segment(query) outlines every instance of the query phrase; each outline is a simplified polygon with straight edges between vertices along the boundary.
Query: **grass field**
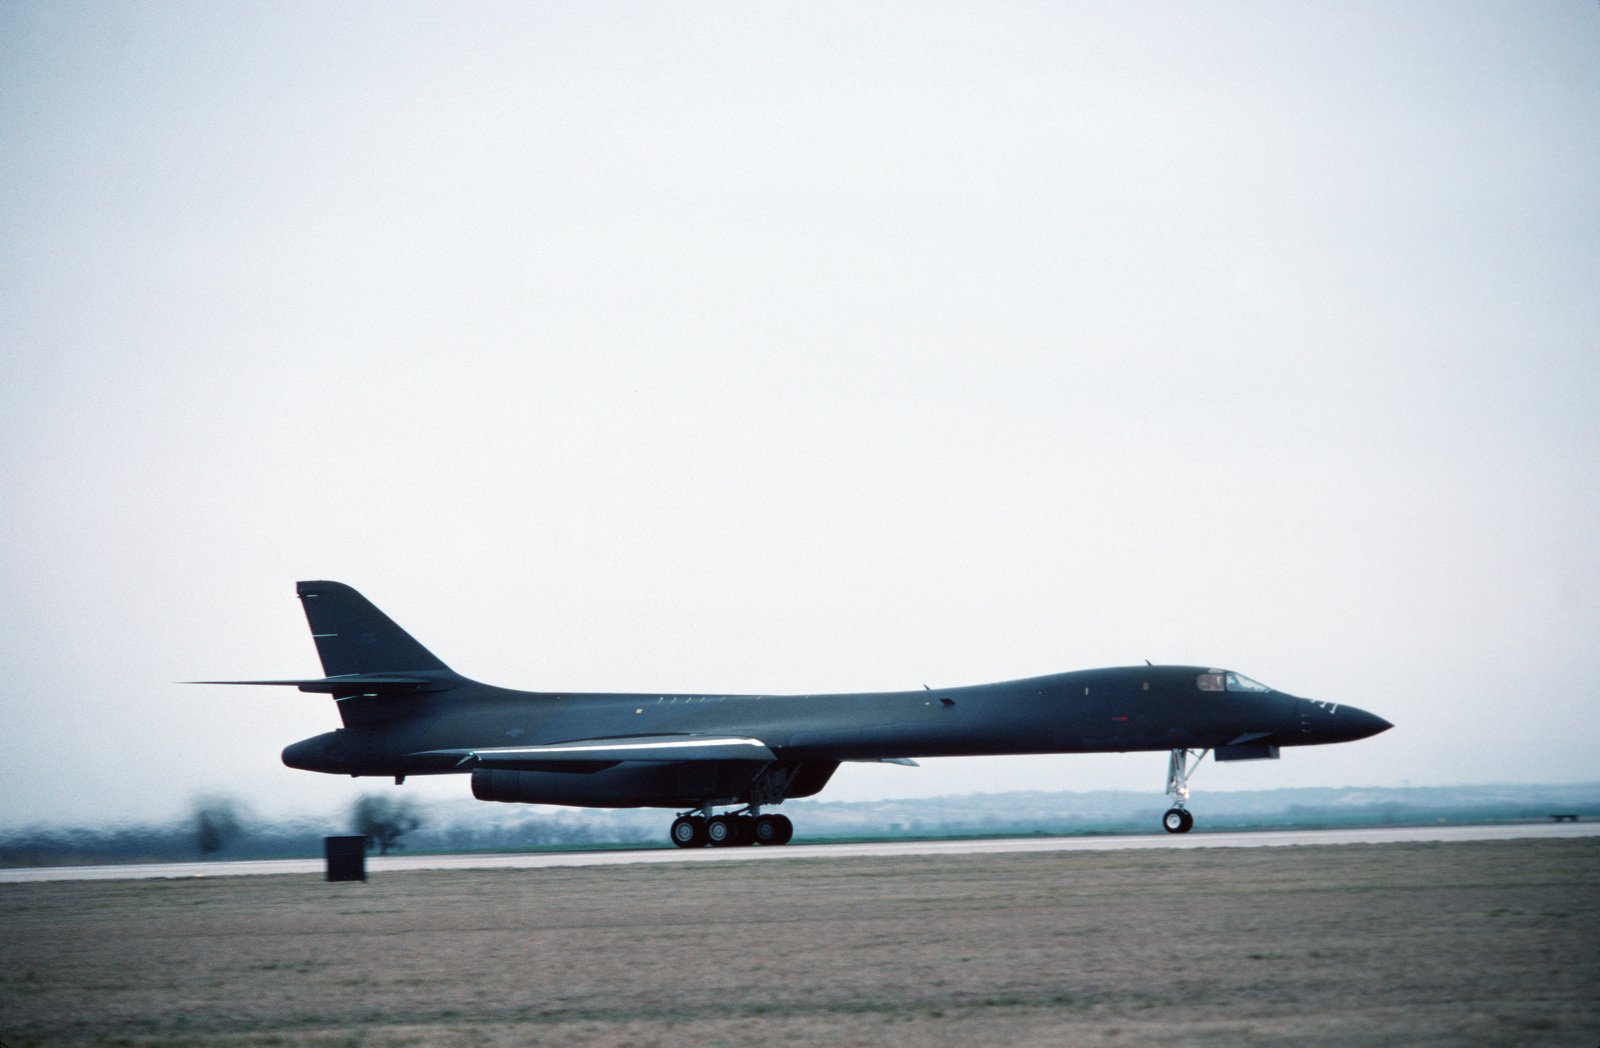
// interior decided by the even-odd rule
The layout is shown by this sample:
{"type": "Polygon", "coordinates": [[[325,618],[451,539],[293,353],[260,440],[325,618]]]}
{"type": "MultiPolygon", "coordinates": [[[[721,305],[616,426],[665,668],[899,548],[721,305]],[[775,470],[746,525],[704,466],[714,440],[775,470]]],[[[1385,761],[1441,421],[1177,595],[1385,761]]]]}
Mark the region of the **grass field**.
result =
{"type": "Polygon", "coordinates": [[[1581,840],[724,863],[514,871],[387,873],[367,883],[328,884],[312,876],[0,885],[0,1041],[9,1048],[39,1045],[736,1045],[1033,1044],[1600,1045],[1600,839],[1581,840]]]}

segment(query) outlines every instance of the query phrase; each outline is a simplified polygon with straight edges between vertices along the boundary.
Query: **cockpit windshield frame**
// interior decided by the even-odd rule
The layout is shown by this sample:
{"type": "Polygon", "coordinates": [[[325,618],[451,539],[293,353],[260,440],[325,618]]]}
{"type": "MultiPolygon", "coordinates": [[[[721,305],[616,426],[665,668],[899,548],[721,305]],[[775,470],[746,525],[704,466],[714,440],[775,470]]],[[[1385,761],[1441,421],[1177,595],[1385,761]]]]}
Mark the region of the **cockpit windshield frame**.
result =
{"type": "Polygon", "coordinates": [[[1232,672],[1225,674],[1226,689],[1231,692],[1265,693],[1273,690],[1268,687],[1243,675],[1232,672]]]}
{"type": "Polygon", "coordinates": [[[1213,669],[1198,675],[1196,682],[1197,689],[1203,692],[1215,692],[1266,693],[1274,690],[1256,681],[1236,672],[1213,669]]]}

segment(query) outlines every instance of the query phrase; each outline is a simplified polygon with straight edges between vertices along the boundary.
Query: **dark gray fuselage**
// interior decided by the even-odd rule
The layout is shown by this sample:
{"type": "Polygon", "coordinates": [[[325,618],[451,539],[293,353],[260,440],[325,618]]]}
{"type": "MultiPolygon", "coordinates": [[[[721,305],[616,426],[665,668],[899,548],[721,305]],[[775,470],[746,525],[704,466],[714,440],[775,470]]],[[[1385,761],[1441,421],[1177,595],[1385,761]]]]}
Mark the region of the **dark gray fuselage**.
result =
{"type": "MultiPolygon", "coordinates": [[[[474,795],[485,800],[589,806],[652,806],[697,809],[715,844],[714,805],[747,805],[750,811],[820,791],[841,762],[961,756],[1170,750],[1169,789],[1182,805],[1188,751],[1212,751],[1219,760],[1273,758],[1281,747],[1347,741],[1384,731],[1389,722],[1357,708],[1298,699],[1226,670],[1152,665],[1080,671],[978,686],[877,693],[808,695],[584,694],[515,691],[484,685],[457,674],[353,588],[340,582],[300,581],[297,588],[326,677],[225,683],[289,686],[334,697],[345,727],[286,747],[282,760],[291,767],[334,774],[395,777],[471,772],[474,795]]],[[[702,842],[699,824],[685,828],[681,817],[673,838],[680,846],[702,842]]],[[[779,844],[788,839],[783,825],[756,818],[779,844]]]]}
{"type": "MultiPolygon", "coordinates": [[[[830,771],[839,761],[987,755],[1213,749],[1252,745],[1292,746],[1345,741],[1380,732],[1388,722],[1353,707],[1318,703],[1276,691],[1202,690],[1196,682],[1212,672],[1200,667],[1144,666],[1080,671],[985,685],[899,692],[781,696],[759,695],[573,694],[512,691],[453,677],[408,693],[347,696],[339,702],[347,727],[289,746],[283,760],[292,767],[349,775],[398,776],[472,771],[456,756],[429,753],[661,735],[751,736],[764,742],[778,760],[830,771]]],[[[546,802],[599,806],[692,807],[710,799],[697,794],[708,789],[730,804],[744,799],[740,779],[751,780],[762,769],[750,761],[640,762],[547,765],[534,761],[498,775],[519,774],[526,798],[554,797],[546,802]]]]}

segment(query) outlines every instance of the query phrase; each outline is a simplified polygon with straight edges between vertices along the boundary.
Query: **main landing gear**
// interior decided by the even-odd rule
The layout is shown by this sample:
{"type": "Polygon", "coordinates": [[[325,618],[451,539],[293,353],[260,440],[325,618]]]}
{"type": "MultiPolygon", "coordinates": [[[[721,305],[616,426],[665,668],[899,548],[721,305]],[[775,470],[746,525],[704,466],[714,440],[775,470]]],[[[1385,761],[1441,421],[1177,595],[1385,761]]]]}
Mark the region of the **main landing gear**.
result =
{"type": "Polygon", "coordinates": [[[1193,816],[1185,808],[1189,796],[1188,779],[1210,750],[1175,749],[1171,751],[1167,776],[1166,794],[1174,798],[1174,806],[1164,813],[1162,821],[1163,828],[1169,833],[1187,833],[1192,829],[1194,822],[1193,816]]]}
{"type": "Polygon", "coordinates": [[[790,819],[780,814],[760,814],[753,808],[713,816],[709,807],[698,813],[681,815],[672,823],[670,834],[673,845],[684,848],[705,846],[722,847],[750,845],[778,846],[789,843],[793,834],[793,825],[790,819]]]}

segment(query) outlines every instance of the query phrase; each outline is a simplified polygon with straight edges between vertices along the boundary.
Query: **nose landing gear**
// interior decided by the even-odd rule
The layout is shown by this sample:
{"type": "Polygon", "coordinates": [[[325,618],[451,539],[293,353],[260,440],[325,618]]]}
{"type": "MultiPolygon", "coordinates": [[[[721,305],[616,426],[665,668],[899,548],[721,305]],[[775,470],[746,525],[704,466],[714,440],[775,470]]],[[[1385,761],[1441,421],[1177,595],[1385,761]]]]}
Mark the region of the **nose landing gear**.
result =
{"type": "Polygon", "coordinates": [[[1163,828],[1169,833],[1187,833],[1192,829],[1194,822],[1193,816],[1185,808],[1189,796],[1188,779],[1210,750],[1175,749],[1171,751],[1167,775],[1166,793],[1174,799],[1174,806],[1164,813],[1162,821],[1163,828]]]}

